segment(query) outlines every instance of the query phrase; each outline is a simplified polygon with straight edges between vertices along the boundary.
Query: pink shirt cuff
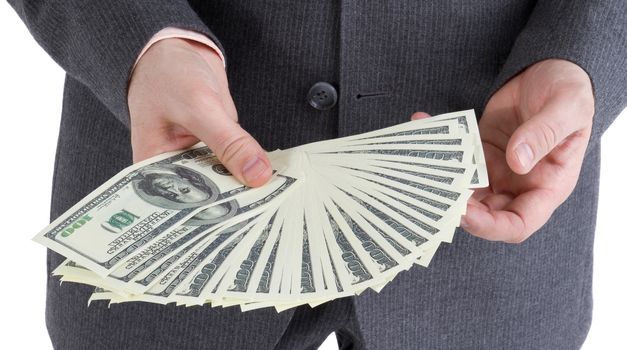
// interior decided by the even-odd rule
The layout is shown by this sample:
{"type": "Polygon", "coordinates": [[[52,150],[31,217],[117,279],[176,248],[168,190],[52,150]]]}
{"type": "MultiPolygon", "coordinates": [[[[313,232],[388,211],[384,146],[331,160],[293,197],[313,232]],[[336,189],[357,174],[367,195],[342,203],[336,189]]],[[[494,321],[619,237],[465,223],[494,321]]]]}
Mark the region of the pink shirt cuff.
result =
{"type": "Polygon", "coordinates": [[[222,52],[215,43],[203,34],[193,31],[172,27],[168,27],[161,30],[154,35],[144,47],[138,56],[136,60],[133,68],[135,67],[141,58],[150,47],[158,41],[170,38],[179,38],[191,40],[204,44],[209,47],[213,49],[219,56],[224,65],[225,63],[225,59],[222,52]]]}

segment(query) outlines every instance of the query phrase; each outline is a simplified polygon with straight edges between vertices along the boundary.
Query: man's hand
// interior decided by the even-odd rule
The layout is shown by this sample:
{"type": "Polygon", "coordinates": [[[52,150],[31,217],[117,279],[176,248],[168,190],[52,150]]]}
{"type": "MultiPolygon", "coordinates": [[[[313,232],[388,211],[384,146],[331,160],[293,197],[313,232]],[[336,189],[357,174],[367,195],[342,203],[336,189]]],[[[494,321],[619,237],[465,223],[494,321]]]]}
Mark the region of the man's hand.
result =
{"type": "Polygon", "coordinates": [[[572,192],[576,184],[591,131],[594,108],[594,100],[590,78],[579,66],[565,60],[546,60],[533,65],[510,81],[494,94],[488,103],[479,124],[490,180],[490,188],[477,190],[468,204],[467,213],[462,219],[462,227],[470,233],[486,239],[515,243],[522,242],[546,223],[554,211],[572,192]]]}
{"type": "Polygon", "coordinates": [[[222,62],[215,51],[201,44],[181,39],[165,39],[151,46],[138,63],[134,71],[130,82],[128,100],[131,119],[131,137],[134,161],[136,162],[164,152],[176,150],[191,146],[201,140],[213,151],[231,173],[243,183],[250,186],[259,186],[265,183],[271,175],[270,163],[261,146],[245,131],[237,123],[237,112],[229,91],[226,73],[222,62]]]}

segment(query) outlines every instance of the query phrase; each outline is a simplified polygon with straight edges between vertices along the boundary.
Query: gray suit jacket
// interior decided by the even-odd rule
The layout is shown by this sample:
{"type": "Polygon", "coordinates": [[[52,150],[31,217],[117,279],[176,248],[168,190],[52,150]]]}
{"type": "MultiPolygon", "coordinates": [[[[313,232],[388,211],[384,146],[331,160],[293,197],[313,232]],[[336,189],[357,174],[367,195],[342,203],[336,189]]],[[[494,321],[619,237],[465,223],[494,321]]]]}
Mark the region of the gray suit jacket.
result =
{"type": "MultiPolygon", "coordinates": [[[[509,0],[375,1],[319,1],[181,0],[159,1],[86,0],[46,1],[9,0],[41,45],[67,71],[67,75],[53,189],[51,218],[57,217],[94,188],[131,163],[128,123],[127,84],[132,65],[141,49],[153,34],[169,25],[203,32],[221,46],[227,58],[228,77],[242,126],[270,150],[375,129],[405,121],[412,112],[420,110],[434,114],[470,108],[480,111],[491,94],[513,76],[536,61],[551,58],[572,60],[588,72],[594,85],[596,108],[592,138],[577,187],[545,227],[520,246],[489,242],[459,231],[453,244],[442,246],[428,269],[416,268],[402,274],[379,294],[368,292],[354,299],[359,322],[367,345],[372,349],[574,349],[582,344],[590,325],[592,253],[598,188],[600,136],[624,106],[626,99],[626,24],[627,4],[624,0],[592,1],[509,0]],[[328,81],[339,90],[339,103],[329,111],[316,111],[304,101],[308,90],[316,81],[328,81]]],[[[112,306],[98,303],[86,308],[90,287],[63,283],[49,277],[46,319],[53,345],[59,349],[168,348],[193,348],[271,349],[285,329],[293,313],[268,310],[243,313],[236,309],[187,308],[136,303],[112,306]]],[[[51,251],[48,255],[49,272],[63,260],[51,251]]]]}

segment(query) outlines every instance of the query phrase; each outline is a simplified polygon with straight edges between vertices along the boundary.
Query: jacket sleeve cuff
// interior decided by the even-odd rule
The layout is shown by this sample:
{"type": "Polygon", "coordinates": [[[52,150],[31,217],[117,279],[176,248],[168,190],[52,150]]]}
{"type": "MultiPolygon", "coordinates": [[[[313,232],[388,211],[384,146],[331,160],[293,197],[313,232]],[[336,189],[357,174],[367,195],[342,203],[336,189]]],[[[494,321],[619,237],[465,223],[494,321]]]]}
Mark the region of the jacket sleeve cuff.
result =
{"type": "Polygon", "coordinates": [[[218,40],[186,0],[158,1],[154,0],[130,1],[104,0],[67,0],[63,2],[8,0],[26,24],[33,36],[46,51],[67,73],[71,77],[87,87],[112,113],[120,122],[129,127],[128,99],[128,84],[135,61],[146,44],[153,36],[164,28],[175,27],[203,34],[224,52],[218,40]]]}
{"type": "Polygon", "coordinates": [[[624,14],[627,9],[626,2],[620,1],[607,1],[602,4],[590,1],[539,1],[534,10],[527,24],[516,40],[491,90],[491,95],[512,78],[528,67],[540,61],[553,58],[568,60],[578,65],[587,72],[591,80],[595,97],[595,113],[590,144],[597,143],[603,133],[625,106],[627,98],[627,77],[623,72],[627,62],[627,45],[624,20],[624,14]]]}

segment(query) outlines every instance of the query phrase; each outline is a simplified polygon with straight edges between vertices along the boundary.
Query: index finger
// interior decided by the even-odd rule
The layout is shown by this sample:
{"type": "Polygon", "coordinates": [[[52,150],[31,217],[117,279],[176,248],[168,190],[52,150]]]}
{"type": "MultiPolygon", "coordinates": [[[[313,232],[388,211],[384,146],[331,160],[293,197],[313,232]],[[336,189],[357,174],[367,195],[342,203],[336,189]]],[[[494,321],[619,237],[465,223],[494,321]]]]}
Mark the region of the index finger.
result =
{"type": "MultiPolygon", "coordinates": [[[[487,205],[468,204],[467,211],[462,220],[462,227],[468,232],[483,239],[513,243],[520,243],[528,238],[545,224],[559,204],[549,190],[541,189],[536,189],[517,196],[501,208],[487,205]]],[[[483,202],[489,200],[489,195],[483,202]]]]}

